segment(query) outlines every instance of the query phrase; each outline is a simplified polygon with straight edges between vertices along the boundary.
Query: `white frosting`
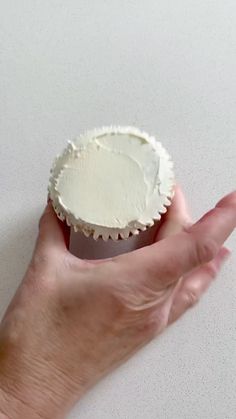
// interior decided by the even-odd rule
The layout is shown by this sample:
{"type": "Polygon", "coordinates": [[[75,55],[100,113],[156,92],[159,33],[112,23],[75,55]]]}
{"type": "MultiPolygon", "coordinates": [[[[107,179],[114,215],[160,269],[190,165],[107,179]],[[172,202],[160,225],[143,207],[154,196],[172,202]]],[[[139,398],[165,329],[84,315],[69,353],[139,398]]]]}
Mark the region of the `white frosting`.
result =
{"type": "Polygon", "coordinates": [[[159,142],[146,134],[134,128],[127,127],[123,128],[106,127],[99,130],[91,131],[69,143],[62,155],[57,158],[51,171],[52,175],[49,184],[49,194],[58,215],[61,219],[66,219],[68,224],[74,226],[75,230],[82,230],[86,235],[93,234],[94,238],[101,236],[106,240],[110,237],[116,240],[119,235],[123,238],[127,238],[130,233],[138,234],[139,230],[145,230],[147,226],[152,226],[155,220],[160,219],[162,213],[166,212],[166,206],[170,204],[170,199],[172,195],[174,178],[171,161],[167,153],[159,142]]]}

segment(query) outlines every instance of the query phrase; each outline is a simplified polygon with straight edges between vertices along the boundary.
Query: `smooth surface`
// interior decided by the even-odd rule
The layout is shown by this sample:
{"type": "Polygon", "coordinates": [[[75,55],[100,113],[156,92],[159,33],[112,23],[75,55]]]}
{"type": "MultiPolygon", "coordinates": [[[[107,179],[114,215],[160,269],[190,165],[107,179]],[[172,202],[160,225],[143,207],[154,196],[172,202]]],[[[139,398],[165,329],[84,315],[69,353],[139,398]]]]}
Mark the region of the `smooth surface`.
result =
{"type": "MultiPolygon", "coordinates": [[[[109,124],[136,125],[160,138],[175,160],[177,177],[183,185],[196,218],[213,205],[222,195],[236,187],[236,53],[236,1],[184,0],[137,1],[125,0],[104,1],[56,0],[0,1],[1,17],[0,122],[0,189],[1,193],[0,260],[0,308],[3,313],[29,262],[37,231],[38,218],[46,201],[46,190],[50,167],[55,154],[60,152],[67,138],[71,138],[87,128],[109,124]]],[[[236,235],[228,243],[234,254],[221,276],[198,306],[120,369],[108,377],[89,393],[71,413],[70,418],[91,419],[158,419],[234,419],[236,408],[236,235]]]]}

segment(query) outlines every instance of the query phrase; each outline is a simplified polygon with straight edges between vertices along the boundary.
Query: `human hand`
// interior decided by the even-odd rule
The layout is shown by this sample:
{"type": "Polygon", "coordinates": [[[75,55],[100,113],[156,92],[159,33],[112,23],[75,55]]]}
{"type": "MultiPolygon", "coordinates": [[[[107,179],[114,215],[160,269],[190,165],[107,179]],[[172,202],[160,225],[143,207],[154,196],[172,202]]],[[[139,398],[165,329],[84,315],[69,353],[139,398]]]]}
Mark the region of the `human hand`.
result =
{"type": "Polygon", "coordinates": [[[107,260],[99,261],[83,261],[70,254],[68,250],[68,228],[57,219],[49,202],[39,224],[39,234],[31,263],[21,284],[3,319],[0,329],[0,410],[10,419],[23,418],[63,418],[75,402],[93,385],[103,376],[126,360],[140,348],[160,333],[198,300],[216,275],[229,253],[222,245],[236,226],[236,192],[229,195],[219,202],[218,205],[193,226],[181,190],[177,186],[174,200],[157,234],[157,242],[145,248],[107,260]]]}

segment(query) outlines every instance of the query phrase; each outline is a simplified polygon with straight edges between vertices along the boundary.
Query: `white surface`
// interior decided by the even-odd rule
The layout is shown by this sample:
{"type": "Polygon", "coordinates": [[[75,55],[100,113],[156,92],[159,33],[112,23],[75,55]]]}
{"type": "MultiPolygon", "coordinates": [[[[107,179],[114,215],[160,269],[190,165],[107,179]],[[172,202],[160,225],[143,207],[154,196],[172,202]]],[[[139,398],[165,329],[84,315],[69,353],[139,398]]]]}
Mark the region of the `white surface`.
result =
{"type": "Polygon", "coordinates": [[[154,224],[155,220],[160,220],[162,215],[167,211],[166,207],[170,205],[173,194],[174,177],[173,164],[169,155],[161,143],[147,133],[133,127],[108,126],[88,131],[69,141],[63,151],[53,162],[48,191],[54,208],[60,219],[65,220],[68,225],[73,226],[75,231],[83,231],[87,237],[92,235],[96,241],[100,236],[107,241],[109,237],[117,241],[119,236],[123,239],[127,239],[131,233],[134,235],[139,233],[139,229],[143,231],[154,224]]]}
{"type": "MultiPolygon", "coordinates": [[[[50,166],[55,154],[63,148],[65,139],[73,137],[85,129],[106,124],[136,125],[159,137],[175,159],[178,178],[185,188],[195,217],[199,216],[223,194],[235,188],[236,170],[236,52],[236,1],[182,0],[112,0],[66,0],[9,0],[0,2],[1,16],[0,52],[1,66],[0,87],[1,91],[0,174],[1,205],[0,258],[0,306],[3,313],[28,263],[37,231],[37,220],[46,200],[46,189],[50,166]]],[[[201,303],[178,323],[88,394],[74,410],[69,418],[92,419],[124,418],[129,419],[234,419],[236,408],[236,321],[236,235],[229,242],[234,254],[221,276],[201,303]]]]}

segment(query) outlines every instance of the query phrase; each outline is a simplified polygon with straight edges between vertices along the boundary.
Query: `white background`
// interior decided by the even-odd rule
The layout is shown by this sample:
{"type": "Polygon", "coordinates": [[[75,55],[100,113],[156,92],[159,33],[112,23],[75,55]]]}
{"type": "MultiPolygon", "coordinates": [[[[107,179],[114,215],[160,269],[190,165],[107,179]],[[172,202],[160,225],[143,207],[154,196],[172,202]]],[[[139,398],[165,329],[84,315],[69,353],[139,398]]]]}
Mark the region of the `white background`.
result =
{"type": "MultiPolygon", "coordinates": [[[[1,67],[0,74],[1,101],[0,106],[0,216],[0,306],[2,314],[22,277],[30,258],[37,231],[37,221],[45,203],[47,183],[52,159],[63,147],[66,139],[72,138],[85,129],[108,124],[137,125],[160,138],[175,160],[177,177],[185,190],[196,218],[209,208],[224,194],[236,188],[236,0],[25,0],[0,0],[1,17],[0,52],[1,67]]],[[[69,418],[92,419],[108,419],[112,418],[133,419],[234,419],[236,414],[236,235],[228,241],[234,254],[218,280],[195,310],[191,310],[183,319],[117,371],[104,380],[86,396],[74,410],[69,418]]]]}

